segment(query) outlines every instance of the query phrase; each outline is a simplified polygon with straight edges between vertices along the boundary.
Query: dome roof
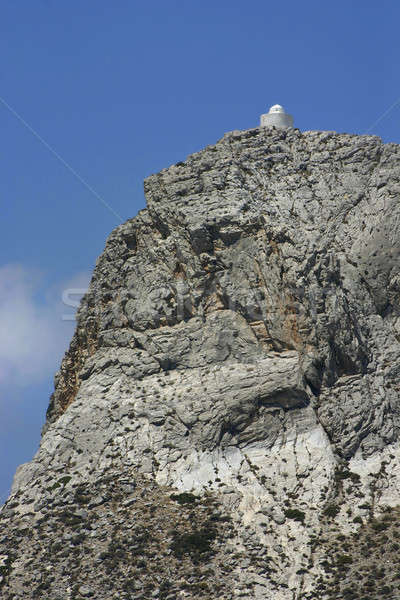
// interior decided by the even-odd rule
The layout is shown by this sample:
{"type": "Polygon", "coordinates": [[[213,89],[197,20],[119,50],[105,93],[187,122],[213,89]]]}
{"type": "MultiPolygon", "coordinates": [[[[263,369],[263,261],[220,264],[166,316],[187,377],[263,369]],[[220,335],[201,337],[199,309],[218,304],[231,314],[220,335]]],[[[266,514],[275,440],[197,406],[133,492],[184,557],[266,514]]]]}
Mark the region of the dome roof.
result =
{"type": "Polygon", "coordinates": [[[285,110],[281,105],[277,104],[272,106],[271,106],[269,110],[269,113],[285,113],[285,110]]]}

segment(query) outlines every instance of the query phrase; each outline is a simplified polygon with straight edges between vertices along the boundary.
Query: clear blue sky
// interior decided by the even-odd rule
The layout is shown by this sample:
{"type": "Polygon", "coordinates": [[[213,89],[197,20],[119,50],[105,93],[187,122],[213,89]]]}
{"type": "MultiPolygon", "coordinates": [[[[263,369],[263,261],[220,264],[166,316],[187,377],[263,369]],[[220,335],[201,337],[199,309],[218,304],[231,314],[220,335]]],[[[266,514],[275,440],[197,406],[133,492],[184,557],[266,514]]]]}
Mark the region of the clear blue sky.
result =
{"type": "Polygon", "coordinates": [[[16,465],[30,459],[36,450],[54,375],[73,330],[73,322],[61,319],[73,309],[62,304],[61,295],[64,288],[83,288],[109,233],[119,220],[63,163],[62,159],[124,220],[134,216],[144,205],[142,186],[144,177],[178,161],[220,138],[228,130],[256,127],[261,113],[274,103],[282,103],[295,118],[295,125],[303,130],[316,129],[363,133],[384,115],[371,131],[387,141],[400,142],[400,35],[400,5],[396,0],[343,2],[238,0],[167,1],[107,1],[3,0],[0,10],[0,135],[1,160],[0,199],[3,221],[0,242],[0,501],[5,499],[16,465]],[[63,159],[55,157],[45,142],[63,159]],[[398,104],[384,114],[399,99],[398,104]]]}

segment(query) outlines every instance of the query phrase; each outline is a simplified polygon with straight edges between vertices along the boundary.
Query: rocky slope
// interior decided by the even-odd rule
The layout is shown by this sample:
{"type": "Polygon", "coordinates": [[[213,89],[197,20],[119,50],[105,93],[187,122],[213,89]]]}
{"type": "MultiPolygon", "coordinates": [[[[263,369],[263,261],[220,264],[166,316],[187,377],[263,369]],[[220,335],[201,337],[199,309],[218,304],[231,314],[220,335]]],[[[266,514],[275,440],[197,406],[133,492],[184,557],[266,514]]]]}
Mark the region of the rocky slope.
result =
{"type": "Polygon", "coordinates": [[[399,446],[400,296],[400,147],[375,137],[296,130],[256,129],[226,134],[220,142],[145,180],[147,208],[112,233],[94,271],[91,286],[80,307],[76,332],[57,375],[39,451],[31,462],[18,468],[11,496],[0,514],[0,594],[3,599],[47,598],[53,600],[86,598],[133,600],[157,598],[312,600],[400,598],[400,450],[399,446]]]}

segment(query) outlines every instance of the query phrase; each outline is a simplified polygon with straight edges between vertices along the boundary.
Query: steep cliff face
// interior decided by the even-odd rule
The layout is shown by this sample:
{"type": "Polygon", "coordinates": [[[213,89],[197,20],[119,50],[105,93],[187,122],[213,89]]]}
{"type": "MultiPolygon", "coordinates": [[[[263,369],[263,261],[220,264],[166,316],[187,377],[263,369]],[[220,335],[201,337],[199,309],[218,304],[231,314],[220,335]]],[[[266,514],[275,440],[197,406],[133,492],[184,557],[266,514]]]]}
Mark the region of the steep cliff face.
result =
{"type": "Polygon", "coordinates": [[[387,569],[387,561],[397,564],[400,478],[400,303],[400,147],[373,137],[293,130],[257,129],[226,134],[220,142],[145,180],[147,208],[112,233],[95,268],[90,289],[80,307],[76,332],[57,377],[40,448],[33,461],[18,469],[11,496],[0,515],[1,591],[3,598],[119,598],[123,599],[230,598],[287,600],[397,597],[400,593],[400,565],[387,569]]]}

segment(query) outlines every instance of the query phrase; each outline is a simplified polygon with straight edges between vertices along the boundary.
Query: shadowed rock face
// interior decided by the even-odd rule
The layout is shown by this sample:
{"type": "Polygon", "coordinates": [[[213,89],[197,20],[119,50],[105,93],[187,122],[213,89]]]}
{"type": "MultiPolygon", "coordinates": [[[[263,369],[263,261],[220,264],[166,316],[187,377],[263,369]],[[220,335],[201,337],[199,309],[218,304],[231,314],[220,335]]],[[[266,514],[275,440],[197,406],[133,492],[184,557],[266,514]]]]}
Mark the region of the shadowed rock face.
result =
{"type": "MultiPolygon", "coordinates": [[[[329,567],[324,552],[332,552],[335,527],[346,537],[355,534],[373,514],[378,518],[383,506],[397,506],[400,483],[399,461],[400,277],[400,147],[375,137],[292,130],[256,129],[226,134],[220,142],[145,180],[147,208],[112,233],[95,268],[91,286],[80,307],[76,334],[59,370],[40,449],[32,462],[18,469],[11,498],[2,513],[3,526],[21,529],[27,518],[40,523],[59,501],[60,485],[74,505],[77,486],[90,486],[84,491],[93,505],[90,487],[117,488],[118,472],[141,480],[141,494],[150,494],[149,507],[155,506],[157,485],[163,498],[173,489],[197,494],[191,511],[199,523],[194,533],[168,530],[168,502],[164,499],[165,529],[157,521],[161,547],[146,559],[151,571],[134,573],[144,585],[125,591],[126,566],[111,591],[91,585],[95,598],[206,598],[290,599],[341,598],[340,556],[329,567]],[[194,534],[213,570],[222,561],[228,568],[217,576],[200,570],[190,584],[185,570],[163,594],[153,568],[162,556],[162,546],[191,563],[199,558],[184,537],[182,554],[177,548],[177,537],[194,534]],[[211,526],[200,503],[207,495],[233,523],[229,531],[211,526]],[[203,590],[189,586],[208,581],[203,590]]],[[[30,579],[28,596],[18,576],[29,560],[22,548],[3,566],[4,598],[34,597],[35,579],[30,579]]],[[[61,574],[69,559],[56,560],[57,580],[46,588],[47,598],[85,597],[80,591],[61,574]]],[[[122,535],[127,517],[119,516],[105,536],[122,535]]],[[[96,558],[85,560],[95,579],[103,570],[96,558]]],[[[50,542],[58,533],[45,532],[50,542]]],[[[115,503],[125,501],[121,490],[115,503]]],[[[389,589],[396,585],[382,578],[389,589]]],[[[93,534],[93,547],[100,543],[93,534]]]]}

